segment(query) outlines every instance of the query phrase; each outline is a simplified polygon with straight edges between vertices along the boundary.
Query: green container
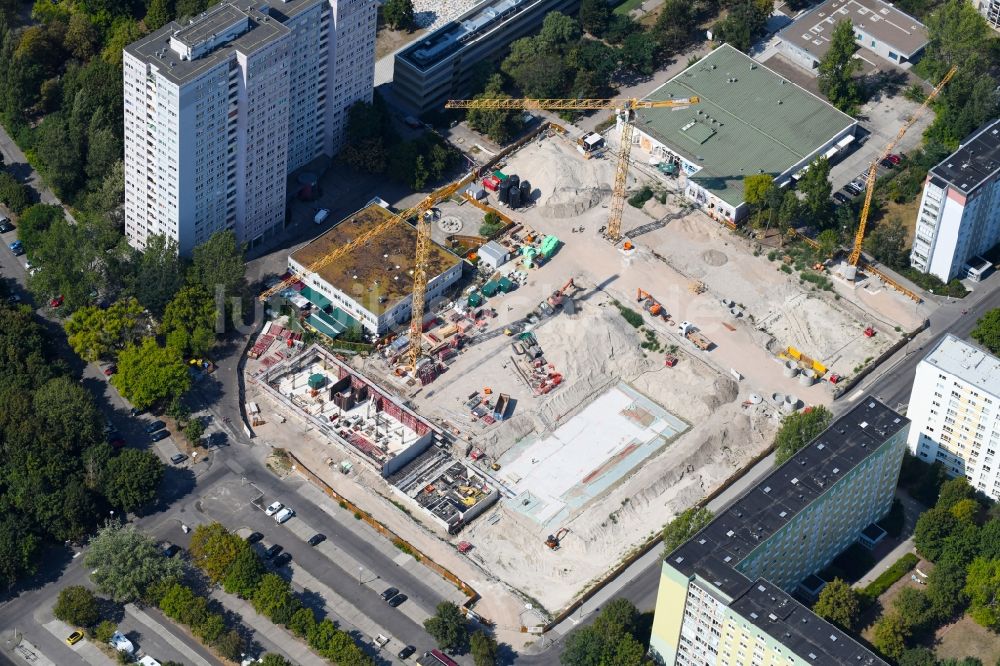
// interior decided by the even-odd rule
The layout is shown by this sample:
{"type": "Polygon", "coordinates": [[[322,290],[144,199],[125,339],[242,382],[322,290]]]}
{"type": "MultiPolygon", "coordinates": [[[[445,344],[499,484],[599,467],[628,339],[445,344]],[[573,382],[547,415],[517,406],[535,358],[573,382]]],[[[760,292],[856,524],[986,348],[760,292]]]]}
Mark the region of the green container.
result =
{"type": "Polygon", "coordinates": [[[498,282],[499,290],[505,293],[510,292],[513,288],[513,282],[507,278],[503,276],[498,282]]]}
{"type": "Polygon", "coordinates": [[[467,301],[467,305],[472,308],[478,308],[483,302],[483,298],[478,292],[474,292],[469,295],[467,301]]]}
{"type": "Polygon", "coordinates": [[[322,374],[316,373],[311,375],[308,379],[308,385],[310,389],[317,390],[323,387],[326,382],[326,377],[322,374]]]}
{"type": "Polygon", "coordinates": [[[492,175],[502,182],[507,181],[509,176],[505,174],[499,170],[495,170],[492,175]]]}
{"type": "Polygon", "coordinates": [[[495,295],[499,292],[500,288],[498,281],[488,281],[481,289],[482,294],[487,297],[491,297],[495,295]]]}

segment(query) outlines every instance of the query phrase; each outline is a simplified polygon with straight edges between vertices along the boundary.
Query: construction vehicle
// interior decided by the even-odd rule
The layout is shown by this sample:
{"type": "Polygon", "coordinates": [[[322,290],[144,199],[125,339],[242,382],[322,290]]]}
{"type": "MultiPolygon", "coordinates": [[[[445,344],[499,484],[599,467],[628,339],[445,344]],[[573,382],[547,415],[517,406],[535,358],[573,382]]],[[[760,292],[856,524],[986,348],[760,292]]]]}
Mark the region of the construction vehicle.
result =
{"type": "Polygon", "coordinates": [[[864,330],[864,336],[870,338],[875,336],[876,332],[873,326],[867,326],[864,330]]]}
{"type": "Polygon", "coordinates": [[[926,111],[931,103],[955,74],[958,68],[954,65],[909,119],[899,130],[896,136],[871,162],[866,179],[866,188],[864,202],[853,246],[843,273],[844,278],[851,280],[855,278],[858,265],[869,269],[895,288],[920,302],[920,297],[900,285],[862,259],[862,247],[875,186],[878,165],[890,154],[905,134],[919,119],[926,111]]]}
{"type": "Polygon", "coordinates": [[[667,318],[667,313],[664,307],[648,293],[641,289],[637,289],[637,302],[641,303],[645,311],[649,312],[652,316],[667,318]]]}
{"type": "Polygon", "coordinates": [[[693,343],[697,347],[703,351],[707,351],[711,349],[714,343],[701,334],[693,324],[687,321],[683,321],[678,327],[678,333],[693,343]]]}
{"type": "Polygon", "coordinates": [[[449,100],[444,108],[535,110],[590,110],[615,109],[621,128],[620,145],[617,161],[615,181],[612,192],[609,219],[604,236],[616,245],[622,238],[621,228],[622,214],[624,208],[628,170],[634,130],[635,110],[640,109],[663,108],[684,108],[700,102],[697,96],[665,100],[642,100],[635,98],[603,99],[499,99],[449,100]]]}
{"type": "Polygon", "coordinates": [[[554,292],[547,300],[548,304],[554,308],[562,307],[566,292],[570,289],[575,289],[576,286],[573,278],[570,278],[565,285],[564,285],[558,290],[554,292]]]}
{"type": "Polygon", "coordinates": [[[368,231],[360,234],[350,242],[338,247],[306,267],[303,274],[293,274],[262,292],[258,297],[260,301],[265,301],[272,296],[281,292],[347,254],[367,245],[370,241],[398,224],[406,224],[409,219],[416,218],[416,238],[411,315],[407,349],[404,366],[409,371],[416,374],[417,363],[421,356],[423,332],[422,326],[428,277],[426,271],[432,246],[430,222],[423,215],[440,201],[449,197],[473,181],[473,174],[468,174],[464,178],[436,190],[416,205],[392,217],[368,231]]]}
{"type": "Polygon", "coordinates": [[[678,359],[674,354],[666,353],[664,359],[666,367],[673,367],[678,363],[678,359]]]}
{"type": "Polygon", "coordinates": [[[569,532],[569,528],[563,527],[558,530],[555,534],[549,534],[544,544],[553,550],[558,550],[561,545],[561,541],[569,532]]]}

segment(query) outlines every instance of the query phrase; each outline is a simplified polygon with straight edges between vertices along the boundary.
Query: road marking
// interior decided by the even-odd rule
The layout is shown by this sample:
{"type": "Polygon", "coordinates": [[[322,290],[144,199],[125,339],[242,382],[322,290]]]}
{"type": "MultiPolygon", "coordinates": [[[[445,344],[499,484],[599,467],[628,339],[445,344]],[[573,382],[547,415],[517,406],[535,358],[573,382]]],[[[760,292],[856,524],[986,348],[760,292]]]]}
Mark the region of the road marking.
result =
{"type": "Polygon", "coordinates": [[[178,636],[145,612],[133,604],[126,604],[125,610],[143,624],[152,629],[167,639],[170,644],[188,659],[198,666],[213,666],[210,662],[205,659],[190,647],[178,636]]]}
{"type": "Polygon", "coordinates": [[[846,400],[849,402],[853,402],[857,400],[863,396],[865,392],[864,389],[859,389],[846,400]]]}

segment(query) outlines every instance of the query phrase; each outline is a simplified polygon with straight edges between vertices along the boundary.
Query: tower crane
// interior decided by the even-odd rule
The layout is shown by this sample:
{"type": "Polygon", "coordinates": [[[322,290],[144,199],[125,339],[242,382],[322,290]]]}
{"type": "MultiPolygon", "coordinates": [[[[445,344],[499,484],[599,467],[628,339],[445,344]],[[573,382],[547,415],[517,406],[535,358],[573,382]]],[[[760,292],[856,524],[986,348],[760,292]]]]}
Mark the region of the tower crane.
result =
{"type": "Polygon", "coordinates": [[[427,281],[426,267],[432,246],[430,225],[424,215],[438,202],[451,196],[457,191],[472,181],[474,175],[470,174],[460,180],[435,190],[416,205],[393,216],[370,230],[359,235],[350,242],[339,247],[307,266],[303,275],[292,275],[262,292],[258,297],[261,302],[286,289],[309,274],[315,273],[344,255],[365,245],[397,224],[406,224],[408,219],[416,216],[416,241],[410,328],[409,333],[409,344],[406,356],[408,369],[414,370],[421,354],[422,338],[422,327],[427,281]]]}
{"type": "Polygon", "coordinates": [[[905,134],[925,112],[931,103],[955,74],[959,67],[953,66],[904,125],[899,130],[896,136],[871,163],[866,179],[866,193],[857,231],[854,239],[854,243],[848,261],[848,267],[845,277],[852,279],[861,258],[862,246],[873,195],[877,172],[877,165],[888,156],[905,134]]]}
{"type": "Polygon", "coordinates": [[[612,194],[607,232],[607,238],[616,244],[621,237],[621,220],[625,202],[625,193],[628,168],[634,130],[634,118],[636,109],[663,108],[683,108],[700,102],[697,96],[664,100],[642,100],[633,98],[545,99],[493,99],[451,100],[446,103],[445,108],[528,110],[591,110],[614,109],[622,121],[621,144],[617,159],[615,181],[612,194]]]}

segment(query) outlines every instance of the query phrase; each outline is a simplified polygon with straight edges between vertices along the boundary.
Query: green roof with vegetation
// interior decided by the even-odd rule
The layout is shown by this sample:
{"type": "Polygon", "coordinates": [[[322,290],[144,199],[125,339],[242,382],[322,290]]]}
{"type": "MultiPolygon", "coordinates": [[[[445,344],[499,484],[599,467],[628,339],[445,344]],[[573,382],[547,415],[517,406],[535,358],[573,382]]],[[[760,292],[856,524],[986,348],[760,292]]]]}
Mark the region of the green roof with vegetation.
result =
{"type": "Polygon", "coordinates": [[[658,100],[698,96],[701,103],[687,108],[639,109],[636,127],[683,156],[692,163],[704,167],[691,179],[734,207],[744,203],[743,177],[766,172],[776,177],[823,147],[838,134],[855,123],[854,119],[725,43],[653,92],[647,99],[658,100]]]}

